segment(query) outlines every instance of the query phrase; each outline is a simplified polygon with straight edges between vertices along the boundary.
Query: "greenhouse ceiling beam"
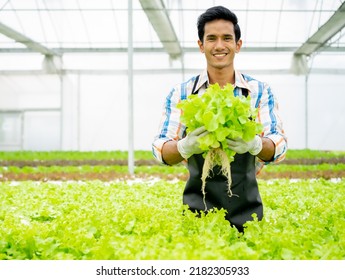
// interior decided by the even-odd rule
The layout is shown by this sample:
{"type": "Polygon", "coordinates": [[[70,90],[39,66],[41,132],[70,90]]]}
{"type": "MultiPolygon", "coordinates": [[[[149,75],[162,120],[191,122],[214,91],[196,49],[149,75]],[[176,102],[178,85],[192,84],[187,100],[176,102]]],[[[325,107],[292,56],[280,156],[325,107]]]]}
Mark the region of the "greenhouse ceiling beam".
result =
{"type": "Polygon", "coordinates": [[[48,56],[60,56],[57,52],[51,49],[50,49],[26,36],[19,32],[4,24],[0,22],[0,33],[19,43],[24,44],[26,47],[32,51],[41,53],[42,54],[48,56]]]}
{"type": "Polygon", "coordinates": [[[303,55],[308,56],[315,52],[323,46],[335,35],[345,27],[345,1],[338,9],[329,19],[326,23],[319,28],[306,42],[295,51],[294,55],[297,56],[303,55]]]}
{"type": "Polygon", "coordinates": [[[172,24],[169,17],[166,9],[162,0],[140,0],[141,5],[158,36],[164,48],[171,58],[174,59],[180,58],[182,54],[182,49],[172,24]]]}
{"type": "MultiPolygon", "coordinates": [[[[51,48],[51,50],[55,52],[60,54],[69,53],[127,53],[127,48],[51,48]]],[[[296,49],[296,47],[242,47],[240,52],[251,53],[265,53],[263,52],[271,53],[288,52],[293,53],[296,49]]],[[[0,48],[0,53],[29,53],[35,51],[25,48],[0,48]]],[[[134,48],[134,53],[160,53],[167,51],[163,48],[146,48],[134,48]]],[[[322,48],[324,52],[345,52],[345,47],[336,47],[326,46],[322,48]]],[[[200,52],[199,48],[190,47],[182,48],[183,53],[198,53],[200,52]]]]}
{"type": "MultiPolygon", "coordinates": [[[[125,75],[128,73],[127,69],[65,69],[60,71],[61,74],[72,74],[79,75],[83,74],[88,75],[125,75]]],[[[176,74],[180,74],[182,70],[177,68],[171,69],[165,69],[134,69],[133,72],[138,75],[140,74],[144,75],[149,74],[159,75],[176,74]]],[[[242,69],[242,72],[250,72],[251,74],[270,75],[290,75],[291,73],[289,69],[242,69]]],[[[7,76],[16,75],[14,76],[23,75],[25,76],[30,75],[43,75],[47,73],[42,70],[0,70],[0,75],[9,75],[7,76]]],[[[345,75],[345,69],[331,68],[314,68],[310,70],[310,74],[338,75],[345,75]]],[[[200,69],[196,68],[186,68],[184,71],[187,73],[192,75],[200,71],[200,69]]]]}

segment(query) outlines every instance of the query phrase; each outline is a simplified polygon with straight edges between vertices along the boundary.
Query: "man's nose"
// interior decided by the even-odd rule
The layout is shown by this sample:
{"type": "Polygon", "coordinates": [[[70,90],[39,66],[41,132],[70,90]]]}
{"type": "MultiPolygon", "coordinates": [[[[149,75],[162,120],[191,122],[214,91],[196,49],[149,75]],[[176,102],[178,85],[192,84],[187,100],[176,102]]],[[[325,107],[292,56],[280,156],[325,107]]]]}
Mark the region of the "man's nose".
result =
{"type": "Polygon", "coordinates": [[[224,47],[224,43],[222,39],[223,38],[218,38],[215,43],[215,48],[218,49],[222,49],[224,47]]]}

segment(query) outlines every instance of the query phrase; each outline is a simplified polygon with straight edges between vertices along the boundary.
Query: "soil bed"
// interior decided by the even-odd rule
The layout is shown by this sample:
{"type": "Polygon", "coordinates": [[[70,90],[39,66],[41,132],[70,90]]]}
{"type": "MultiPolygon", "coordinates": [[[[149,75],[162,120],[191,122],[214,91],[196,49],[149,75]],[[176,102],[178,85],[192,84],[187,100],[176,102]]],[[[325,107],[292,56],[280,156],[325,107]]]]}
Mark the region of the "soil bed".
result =
{"type": "MultiPolygon", "coordinates": [[[[109,171],[111,172],[63,172],[53,171],[48,173],[39,172],[31,173],[3,172],[0,176],[0,181],[22,181],[26,180],[39,181],[62,180],[60,181],[77,180],[85,181],[88,180],[99,180],[103,181],[124,180],[135,178],[161,178],[167,180],[173,180],[173,179],[188,180],[188,174],[184,173],[179,174],[177,173],[164,174],[158,173],[152,173],[148,174],[144,173],[139,173],[132,175],[121,172],[109,171]]],[[[127,160],[44,160],[36,160],[32,161],[24,160],[11,161],[0,161],[0,166],[14,166],[22,168],[26,166],[33,167],[43,166],[47,167],[52,166],[125,166],[129,163],[127,160]]],[[[290,179],[297,178],[307,179],[314,178],[323,178],[327,179],[334,178],[341,178],[345,177],[345,170],[331,171],[333,170],[304,171],[266,172],[264,169],[258,176],[258,179],[273,179],[286,178],[290,179]]],[[[318,165],[324,163],[332,164],[345,163],[345,158],[331,158],[329,159],[285,159],[283,163],[293,165],[318,165]]],[[[154,159],[150,160],[139,160],[135,161],[135,166],[146,166],[161,165],[154,159]]]]}
{"type": "MultiPolygon", "coordinates": [[[[95,166],[124,166],[128,165],[128,160],[117,160],[112,160],[0,160],[0,166],[14,166],[21,167],[28,166],[32,167],[43,166],[49,167],[50,166],[80,166],[84,165],[95,166]]],[[[327,158],[311,159],[286,159],[281,163],[288,165],[317,165],[325,163],[334,164],[345,163],[345,156],[340,158],[333,158],[325,159],[327,158]]],[[[136,160],[135,163],[136,166],[144,166],[161,165],[158,161],[154,159],[150,160],[146,160],[136,160]]]]}
{"type": "MultiPolygon", "coordinates": [[[[160,178],[166,180],[172,180],[177,179],[186,181],[188,178],[188,174],[165,174],[153,173],[147,174],[141,173],[133,175],[123,173],[111,172],[89,172],[85,173],[69,172],[34,173],[21,173],[7,172],[0,175],[0,181],[23,181],[27,180],[36,181],[51,181],[57,180],[62,181],[77,180],[81,181],[92,180],[108,181],[119,180],[127,180],[135,178],[141,178],[145,179],[154,178],[160,178]]],[[[298,178],[302,179],[321,178],[329,179],[334,178],[341,178],[345,177],[345,171],[329,171],[324,171],[283,172],[263,172],[258,175],[258,179],[262,179],[266,180],[283,178],[292,179],[298,178]]]]}

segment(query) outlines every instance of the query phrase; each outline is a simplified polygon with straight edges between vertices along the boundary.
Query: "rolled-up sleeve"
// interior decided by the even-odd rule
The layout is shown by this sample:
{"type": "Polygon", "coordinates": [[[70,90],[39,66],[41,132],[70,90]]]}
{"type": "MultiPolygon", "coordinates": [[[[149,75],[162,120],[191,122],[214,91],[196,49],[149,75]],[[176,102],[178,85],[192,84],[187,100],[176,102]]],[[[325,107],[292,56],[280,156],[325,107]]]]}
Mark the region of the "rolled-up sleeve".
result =
{"type": "Polygon", "coordinates": [[[180,122],[181,110],[175,107],[180,102],[181,96],[179,88],[175,87],[170,93],[167,97],[164,104],[162,116],[159,124],[158,131],[157,135],[156,135],[152,144],[152,151],[154,156],[159,162],[164,163],[162,156],[162,149],[164,144],[168,141],[181,139],[184,131],[186,127],[180,122]]]}
{"type": "Polygon", "coordinates": [[[282,122],[281,118],[279,114],[279,107],[278,102],[276,96],[272,92],[271,88],[266,84],[264,84],[262,93],[258,108],[258,120],[262,123],[263,127],[262,137],[266,137],[270,139],[275,145],[275,151],[274,156],[272,161],[268,162],[264,162],[258,158],[258,164],[260,167],[260,164],[277,163],[284,159],[287,151],[287,138],[284,131],[282,122]]]}

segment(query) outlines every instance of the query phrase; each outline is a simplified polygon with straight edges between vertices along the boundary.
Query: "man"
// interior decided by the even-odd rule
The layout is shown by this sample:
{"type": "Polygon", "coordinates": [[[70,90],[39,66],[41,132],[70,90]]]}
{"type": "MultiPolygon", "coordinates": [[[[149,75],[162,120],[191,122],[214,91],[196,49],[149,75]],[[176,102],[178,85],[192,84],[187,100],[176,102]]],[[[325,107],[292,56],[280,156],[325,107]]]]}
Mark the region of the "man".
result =
{"type": "Polygon", "coordinates": [[[229,197],[226,178],[216,170],[206,183],[206,200],[207,208],[223,208],[227,211],[226,219],[240,231],[243,231],[243,226],[246,221],[252,220],[254,212],[260,221],[263,216],[263,207],[257,184],[256,175],[264,165],[273,162],[278,162],[284,159],[287,148],[287,142],[278,112],[278,105],[275,97],[267,84],[256,80],[235,70],[234,63],[235,55],[240,51],[242,44],[240,29],[236,15],[226,8],[218,5],[209,9],[198,18],[198,43],[200,51],[204,54],[207,62],[207,69],[197,76],[175,87],[166,98],[164,113],[160,125],[158,134],[153,143],[153,155],[164,164],[171,165],[186,161],[190,175],[183,194],[183,203],[188,205],[190,210],[198,212],[205,210],[201,188],[201,178],[203,162],[202,151],[199,147],[198,139],[208,133],[205,128],[201,127],[186,135],[186,128],[180,121],[181,111],[175,107],[180,101],[186,99],[188,95],[195,94],[202,95],[209,84],[217,83],[222,87],[229,83],[233,84],[235,96],[244,95],[250,95],[252,107],[258,108],[257,121],[262,123],[264,128],[261,135],[256,135],[253,141],[246,142],[241,139],[227,139],[228,147],[236,152],[235,159],[231,164],[232,192],[237,195],[229,197]]]}

